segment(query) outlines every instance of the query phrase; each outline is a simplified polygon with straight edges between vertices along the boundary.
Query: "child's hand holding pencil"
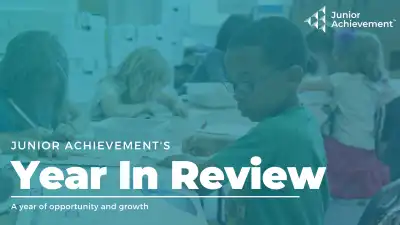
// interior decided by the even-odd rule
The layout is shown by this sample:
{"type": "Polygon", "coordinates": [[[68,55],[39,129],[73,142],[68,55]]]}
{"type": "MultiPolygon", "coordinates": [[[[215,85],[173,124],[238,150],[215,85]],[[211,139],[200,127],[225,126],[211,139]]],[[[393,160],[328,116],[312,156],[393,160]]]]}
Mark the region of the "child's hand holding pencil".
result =
{"type": "Polygon", "coordinates": [[[233,137],[228,135],[221,135],[204,133],[198,132],[198,133],[190,137],[183,141],[182,147],[182,151],[187,154],[204,157],[210,156],[214,154],[225,147],[233,143],[237,139],[233,137]]]}
{"type": "Polygon", "coordinates": [[[76,131],[71,124],[61,124],[52,132],[53,133],[46,138],[49,140],[63,142],[71,141],[75,140],[76,131]]]}

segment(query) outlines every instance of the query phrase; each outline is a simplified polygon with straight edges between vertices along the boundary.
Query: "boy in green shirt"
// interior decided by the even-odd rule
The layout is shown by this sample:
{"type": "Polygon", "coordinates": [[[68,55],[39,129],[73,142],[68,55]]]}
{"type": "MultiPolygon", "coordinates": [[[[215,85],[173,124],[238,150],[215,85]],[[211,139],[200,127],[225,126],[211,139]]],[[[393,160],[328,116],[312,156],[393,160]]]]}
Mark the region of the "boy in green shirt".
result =
{"type": "MultiPolygon", "coordinates": [[[[232,39],[225,56],[225,64],[228,74],[235,89],[235,97],[242,115],[260,123],[247,134],[229,146],[219,151],[206,162],[197,167],[201,169],[211,165],[220,168],[233,166],[237,171],[244,167],[251,167],[250,160],[254,155],[262,158],[261,172],[270,167],[296,167],[299,172],[304,167],[312,167],[314,175],[318,167],[327,167],[322,139],[317,121],[300,105],[297,96],[297,88],[302,79],[304,70],[307,60],[307,51],[305,42],[301,31],[288,20],[282,17],[269,17],[255,22],[232,39]]],[[[306,185],[304,190],[296,190],[288,181],[283,181],[285,187],[280,190],[271,190],[262,185],[261,190],[251,190],[249,178],[243,189],[239,190],[232,190],[229,194],[233,196],[253,196],[253,198],[234,198],[227,201],[226,219],[228,225],[324,225],[324,216],[329,198],[328,186],[325,177],[319,190],[312,190],[306,185]],[[298,198],[264,198],[260,196],[301,196],[298,198]]],[[[172,157],[163,162],[180,160],[185,159],[180,157],[172,157]]],[[[202,189],[198,194],[206,194],[202,189]]]]}

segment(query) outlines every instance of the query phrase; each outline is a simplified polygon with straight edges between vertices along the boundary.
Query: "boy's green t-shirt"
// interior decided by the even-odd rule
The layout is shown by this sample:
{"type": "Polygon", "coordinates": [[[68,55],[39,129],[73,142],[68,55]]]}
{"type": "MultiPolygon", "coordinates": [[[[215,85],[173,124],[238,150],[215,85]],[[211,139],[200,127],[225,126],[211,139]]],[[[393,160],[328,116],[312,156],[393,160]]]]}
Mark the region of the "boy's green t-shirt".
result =
{"type": "MultiPolygon", "coordinates": [[[[237,173],[242,167],[251,167],[250,160],[254,155],[262,158],[261,172],[270,167],[279,167],[284,169],[295,166],[300,173],[302,167],[312,167],[315,174],[318,167],[326,167],[326,161],[323,141],[318,124],[311,114],[301,106],[287,111],[279,116],[268,118],[261,122],[245,136],[240,139],[234,144],[215,155],[209,162],[220,168],[227,167],[234,167],[237,173]]],[[[243,190],[232,190],[228,195],[241,196],[300,196],[300,198],[248,198],[228,199],[226,207],[226,213],[228,225],[245,225],[254,224],[277,225],[323,225],[325,213],[329,198],[328,186],[325,178],[319,190],[312,190],[306,185],[304,190],[295,190],[288,174],[288,180],[284,181],[285,187],[281,190],[270,190],[261,182],[262,190],[252,190],[247,182],[243,190]]]]}

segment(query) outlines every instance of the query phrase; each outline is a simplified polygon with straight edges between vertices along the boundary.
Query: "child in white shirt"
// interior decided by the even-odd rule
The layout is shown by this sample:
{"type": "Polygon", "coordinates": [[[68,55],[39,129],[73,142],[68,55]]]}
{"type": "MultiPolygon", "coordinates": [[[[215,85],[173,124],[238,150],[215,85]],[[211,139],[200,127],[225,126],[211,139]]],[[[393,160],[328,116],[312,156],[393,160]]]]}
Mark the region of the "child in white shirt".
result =
{"type": "Polygon", "coordinates": [[[334,56],[336,57],[338,69],[344,72],[338,72],[324,79],[317,81],[303,83],[301,89],[306,90],[324,90],[332,92],[332,111],[328,120],[325,140],[328,162],[328,175],[332,197],[349,199],[368,198],[372,196],[390,181],[388,168],[381,163],[376,156],[376,125],[375,116],[382,103],[382,99],[385,92],[385,72],[383,64],[383,56],[380,41],[371,34],[359,31],[342,31],[337,34],[335,41],[334,56]]]}

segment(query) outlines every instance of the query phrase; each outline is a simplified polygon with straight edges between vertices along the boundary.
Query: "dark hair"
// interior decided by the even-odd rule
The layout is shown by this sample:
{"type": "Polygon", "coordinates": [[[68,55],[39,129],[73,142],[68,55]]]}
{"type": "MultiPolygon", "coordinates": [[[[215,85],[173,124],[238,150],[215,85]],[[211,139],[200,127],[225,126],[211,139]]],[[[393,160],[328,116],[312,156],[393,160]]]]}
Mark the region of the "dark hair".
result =
{"type": "Polygon", "coordinates": [[[48,32],[44,31],[27,31],[21,33],[15,37],[8,43],[4,57],[0,64],[0,91],[6,98],[10,98],[36,123],[41,126],[48,125],[47,122],[42,122],[41,119],[53,120],[53,125],[57,123],[58,117],[61,113],[65,104],[67,92],[68,74],[68,60],[66,52],[55,36],[48,32]],[[46,114],[38,111],[45,106],[53,115],[38,117],[46,114]],[[46,86],[51,88],[51,92],[46,89],[46,91],[40,92],[46,86]],[[46,117],[55,117],[53,118],[44,118],[46,117]]]}
{"type": "Polygon", "coordinates": [[[253,22],[250,26],[238,34],[233,37],[229,45],[229,48],[233,48],[247,46],[259,46],[263,48],[266,62],[277,69],[285,69],[295,65],[300,66],[305,70],[308,58],[307,57],[307,50],[304,38],[302,32],[297,26],[287,19],[283,17],[273,16],[253,22]]]}
{"type": "Polygon", "coordinates": [[[66,53],[63,47],[53,35],[45,31],[28,31],[19,34],[10,41],[7,46],[5,55],[0,64],[0,90],[7,95],[13,95],[13,92],[21,92],[20,86],[27,85],[33,85],[37,82],[42,82],[55,75],[62,79],[66,80],[66,76],[68,76],[68,61],[66,53]]]}
{"type": "Polygon", "coordinates": [[[187,57],[195,55],[196,51],[196,48],[194,47],[191,47],[184,49],[183,57],[187,57]]]}
{"type": "Polygon", "coordinates": [[[228,46],[230,40],[235,34],[239,32],[247,26],[251,24],[252,20],[251,16],[243,15],[231,15],[223,24],[219,30],[217,36],[215,48],[223,52],[225,52],[228,46]]]}
{"type": "Polygon", "coordinates": [[[314,29],[314,30],[307,34],[306,39],[307,44],[309,49],[313,52],[317,52],[332,53],[334,48],[335,37],[335,33],[336,33],[334,29],[330,27],[327,27],[326,33],[318,29],[314,29]]]}

